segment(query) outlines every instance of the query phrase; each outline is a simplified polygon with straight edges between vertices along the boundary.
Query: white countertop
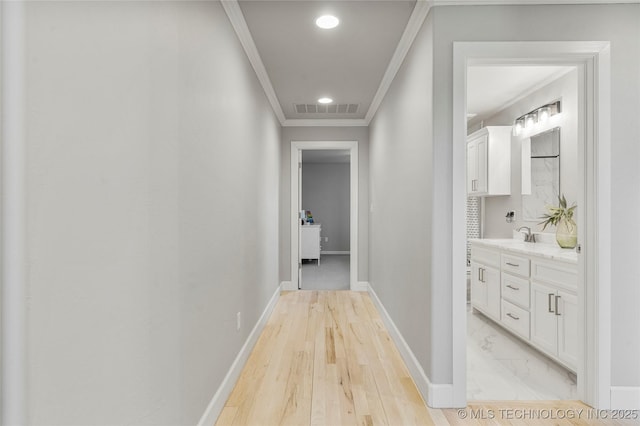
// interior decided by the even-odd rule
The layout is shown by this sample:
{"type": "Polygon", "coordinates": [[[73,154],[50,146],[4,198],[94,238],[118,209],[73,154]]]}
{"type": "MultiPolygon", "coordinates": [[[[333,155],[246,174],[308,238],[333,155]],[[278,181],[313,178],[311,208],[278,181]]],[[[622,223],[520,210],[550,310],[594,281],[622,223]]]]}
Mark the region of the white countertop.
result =
{"type": "Polygon", "coordinates": [[[531,243],[516,239],[469,239],[473,245],[482,245],[488,247],[498,248],[507,251],[524,254],[533,255],[549,259],[567,262],[573,264],[577,264],[577,254],[574,249],[563,249],[556,244],[536,243],[531,243]]]}

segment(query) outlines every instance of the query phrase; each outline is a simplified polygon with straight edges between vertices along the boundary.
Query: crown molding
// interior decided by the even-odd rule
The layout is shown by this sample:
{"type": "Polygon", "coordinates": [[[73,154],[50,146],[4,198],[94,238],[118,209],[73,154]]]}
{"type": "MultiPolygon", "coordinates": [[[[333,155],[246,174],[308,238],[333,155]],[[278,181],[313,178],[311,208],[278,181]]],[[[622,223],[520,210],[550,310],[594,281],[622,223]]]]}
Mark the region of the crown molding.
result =
{"type": "Polygon", "coordinates": [[[365,117],[365,121],[369,124],[375,115],[395,77],[408,53],[410,48],[434,2],[422,0],[417,0],[409,20],[382,79],[377,91],[372,101],[365,117]]]}
{"type": "Polygon", "coordinates": [[[363,119],[286,119],[282,124],[283,127],[367,127],[369,123],[367,120],[363,119]]]}
{"type": "Polygon", "coordinates": [[[274,112],[281,125],[286,121],[285,116],[271,82],[245,20],[237,0],[221,0],[221,3],[238,37],[257,76],[257,77],[263,88],[266,96],[271,105],[274,112]]]}

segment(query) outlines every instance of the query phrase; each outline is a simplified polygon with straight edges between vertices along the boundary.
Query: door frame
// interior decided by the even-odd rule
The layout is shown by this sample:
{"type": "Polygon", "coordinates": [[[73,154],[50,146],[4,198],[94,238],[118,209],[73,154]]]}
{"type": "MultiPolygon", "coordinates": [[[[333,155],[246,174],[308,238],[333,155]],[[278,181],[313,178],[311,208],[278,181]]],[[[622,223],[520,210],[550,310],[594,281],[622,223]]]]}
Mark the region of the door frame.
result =
{"type": "Polygon", "coordinates": [[[300,165],[298,160],[300,152],[306,150],[349,150],[350,154],[350,290],[358,290],[357,272],[358,268],[358,172],[358,141],[291,141],[290,170],[290,193],[291,197],[290,208],[290,233],[291,261],[290,265],[291,275],[290,287],[284,288],[286,290],[297,290],[299,285],[298,278],[298,266],[299,262],[298,255],[299,248],[298,233],[298,217],[299,189],[297,176],[300,165]]]}
{"type": "Polygon", "coordinates": [[[2,189],[0,203],[0,272],[1,276],[0,293],[0,377],[2,384],[0,399],[0,424],[25,424],[27,417],[27,393],[26,389],[27,375],[27,286],[26,169],[26,31],[26,2],[0,2],[0,41],[1,45],[0,88],[2,93],[0,111],[2,122],[0,137],[0,147],[2,152],[0,167],[2,189]]]}
{"type": "Polygon", "coordinates": [[[466,276],[464,267],[466,259],[466,137],[467,133],[466,112],[466,74],[468,64],[536,65],[572,65],[578,67],[580,89],[584,95],[584,121],[577,133],[584,143],[579,145],[579,157],[585,161],[579,167],[579,177],[585,182],[582,197],[586,204],[581,209],[584,233],[579,237],[583,252],[578,257],[579,282],[585,284],[578,288],[579,322],[578,339],[583,354],[578,366],[578,395],[585,403],[601,409],[610,409],[611,321],[611,247],[610,236],[611,222],[610,199],[611,152],[610,105],[610,42],[453,42],[453,142],[452,146],[453,164],[452,187],[453,219],[452,242],[452,343],[453,349],[452,406],[466,406],[466,276]]]}

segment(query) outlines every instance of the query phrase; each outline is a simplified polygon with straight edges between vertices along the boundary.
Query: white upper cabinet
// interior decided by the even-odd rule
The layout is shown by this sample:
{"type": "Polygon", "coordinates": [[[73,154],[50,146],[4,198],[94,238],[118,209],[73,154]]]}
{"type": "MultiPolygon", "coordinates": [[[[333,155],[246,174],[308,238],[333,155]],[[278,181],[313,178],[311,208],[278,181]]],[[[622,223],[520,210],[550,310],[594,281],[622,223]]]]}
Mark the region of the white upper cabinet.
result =
{"type": "Polygon", "coordinates": [[[511,126],[487,126],[468,136],[467,141],[467,190],[469,195],[482,196],[510,195],[511,171],[511,126]]]}

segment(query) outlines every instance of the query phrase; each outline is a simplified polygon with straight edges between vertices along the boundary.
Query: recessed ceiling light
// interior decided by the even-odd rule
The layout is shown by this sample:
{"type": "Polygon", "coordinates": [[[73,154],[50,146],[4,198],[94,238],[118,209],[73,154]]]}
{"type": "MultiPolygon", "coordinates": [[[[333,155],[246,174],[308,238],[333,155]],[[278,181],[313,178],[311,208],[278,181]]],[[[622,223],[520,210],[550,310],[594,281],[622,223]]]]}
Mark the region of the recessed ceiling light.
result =
{"type": "Polygon", "coordinates": [[[323,98],[318,99],[318,102],[322,104],[328,104],[333,102],[333,99],[327,97],[323,97],[323,98]]]}
{"type": "Polygon", "coordinates": [[[332,15],[325,15],[318,17],[315,22],[317,26],[323,29],[331,29],[337,27],[339,23],[339,19],[336,17],[332,15]]]}

